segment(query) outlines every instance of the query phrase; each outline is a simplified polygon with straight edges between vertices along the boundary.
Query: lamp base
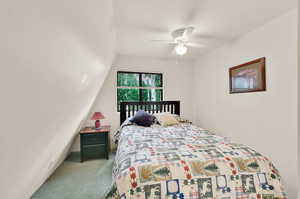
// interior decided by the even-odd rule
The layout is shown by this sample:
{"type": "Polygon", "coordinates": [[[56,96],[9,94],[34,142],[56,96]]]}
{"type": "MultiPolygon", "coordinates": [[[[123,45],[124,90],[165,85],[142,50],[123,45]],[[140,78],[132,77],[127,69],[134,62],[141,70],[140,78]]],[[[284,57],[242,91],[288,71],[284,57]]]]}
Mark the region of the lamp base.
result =
{"type": "Polygon", "coordinates": [[[96,120],[95,123],[95,129],[100,129],[101,125],[100,120],[96,120]]]}

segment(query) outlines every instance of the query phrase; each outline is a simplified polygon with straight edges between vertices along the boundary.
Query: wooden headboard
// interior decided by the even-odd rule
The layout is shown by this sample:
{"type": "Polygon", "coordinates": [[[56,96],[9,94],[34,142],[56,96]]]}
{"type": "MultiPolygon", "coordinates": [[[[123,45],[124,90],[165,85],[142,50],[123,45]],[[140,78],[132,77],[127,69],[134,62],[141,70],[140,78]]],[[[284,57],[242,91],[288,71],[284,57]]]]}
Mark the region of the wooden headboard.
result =
{"type": "Polygon", "coordinates": [[[128,118],[132,116],[139,110],[143,110],[149,113],[169,112],[173,114],[181,115],[180,114],[180,101],[155,101],[151,102],[147,101],[149,102],[121,102],[120,105],[120,125],[128,118]]]}

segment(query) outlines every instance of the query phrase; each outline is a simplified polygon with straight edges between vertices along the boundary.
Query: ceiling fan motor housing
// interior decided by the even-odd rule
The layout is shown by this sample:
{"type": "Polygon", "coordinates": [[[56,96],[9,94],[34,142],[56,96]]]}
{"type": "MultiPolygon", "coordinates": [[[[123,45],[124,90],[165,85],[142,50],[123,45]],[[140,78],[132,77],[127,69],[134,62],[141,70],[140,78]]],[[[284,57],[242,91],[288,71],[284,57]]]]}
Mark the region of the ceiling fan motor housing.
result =
{"type": "Polygon", "coordinates": [[[187,27],[185,28],[181,28],[177,29],[171,33],[171,34],[175,41],[182,42],[187,42],[188,40],[188,36],[193,32],[194,28],[195,27],[187,27]]]}

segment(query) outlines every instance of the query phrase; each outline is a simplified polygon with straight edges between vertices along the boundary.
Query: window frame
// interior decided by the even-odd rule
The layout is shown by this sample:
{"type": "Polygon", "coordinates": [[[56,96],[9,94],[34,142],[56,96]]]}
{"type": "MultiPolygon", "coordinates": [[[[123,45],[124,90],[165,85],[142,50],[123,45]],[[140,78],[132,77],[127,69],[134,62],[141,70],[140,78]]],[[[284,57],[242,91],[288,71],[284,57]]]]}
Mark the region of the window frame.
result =
{"type": "MultiPolygon", "coordinates": [[[[161,90],[161,101],[163,101],[163,93],[164,89],[163,85],[163,73],[146,72],[142,72],[126,71],[117,71],[117,89],[120,88],[122,88],[122,86],[118,86],[118,75],[122,73],[137,74],[139,75],[139,85],[138,87],[132,86],[125,86],[123,87],[134,88],[138,88],[139,92],[139,102],[142,102],[142,90],[145,89],[151,89],[160,88],[161,90]],[[159,87],[142,87],[142,76],[143,74],[158,75],[161,77],[161,86],[159,87]]],[[[120,112],[119,108],[118,99],[118,94],[117,96],[117,111],[120,112]]]]}

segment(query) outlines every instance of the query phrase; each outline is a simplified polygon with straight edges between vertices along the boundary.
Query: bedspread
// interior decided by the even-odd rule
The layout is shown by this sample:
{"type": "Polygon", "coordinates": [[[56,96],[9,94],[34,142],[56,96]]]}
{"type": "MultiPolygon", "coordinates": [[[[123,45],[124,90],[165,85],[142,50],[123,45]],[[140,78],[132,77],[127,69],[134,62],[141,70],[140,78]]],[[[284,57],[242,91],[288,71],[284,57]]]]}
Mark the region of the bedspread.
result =
{"type": "Polygon", "coordinates": [[[139,199],[189,198],[190,199],[282,199],[286,198],[281,181],[279,173],[270,160],[251,148],[242,144],[231,143],[228,139],[214,134],[190,124],[182,124],[169,127],[164,127],[157,125],[150,127],[142,127],[134,125],[124,125],[118,135],[118,147],[113,170],[113,177],[114,183],[106,198],[139,199]]]}

